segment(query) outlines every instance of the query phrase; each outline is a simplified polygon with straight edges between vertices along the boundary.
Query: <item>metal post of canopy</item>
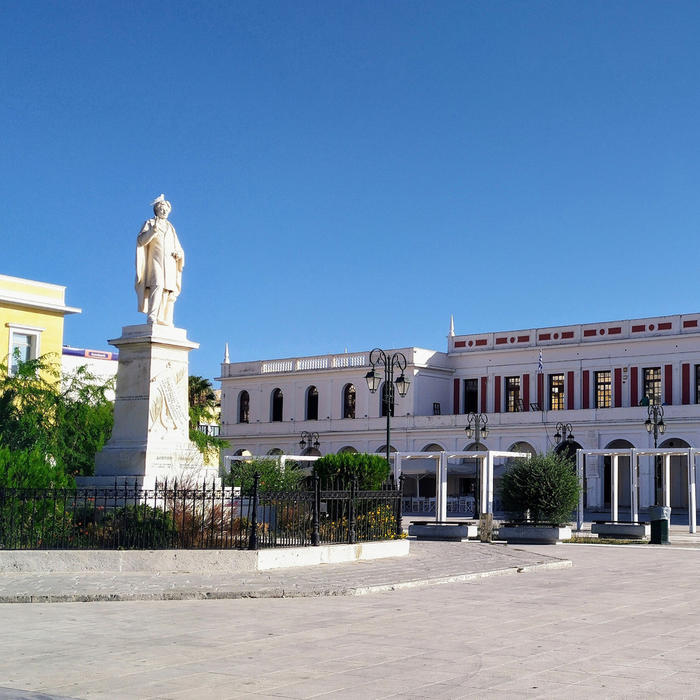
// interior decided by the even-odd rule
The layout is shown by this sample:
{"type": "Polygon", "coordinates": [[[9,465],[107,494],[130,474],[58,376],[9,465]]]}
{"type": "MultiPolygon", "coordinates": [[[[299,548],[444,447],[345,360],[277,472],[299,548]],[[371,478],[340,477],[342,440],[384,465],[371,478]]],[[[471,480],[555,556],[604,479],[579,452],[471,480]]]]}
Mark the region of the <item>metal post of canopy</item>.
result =
{"type": "Polygon", "coordinates": [[[584,484],[584,455],[582,450],[578,449],[576,453],[576,463],[577,475],[579,486],[579,493],[577,509],[577,531],[581,531],[583,526],[584,516],[584,494],[583,490],[584,484]]]}
{"type": "Polygon", "coordinates": [[[638,457],[636,449],[632,448],[629,451],[630,470],[631,508],[631,518],[632,522],[637,523],[639,522],[639,509],[638,486],[638,457]]]}

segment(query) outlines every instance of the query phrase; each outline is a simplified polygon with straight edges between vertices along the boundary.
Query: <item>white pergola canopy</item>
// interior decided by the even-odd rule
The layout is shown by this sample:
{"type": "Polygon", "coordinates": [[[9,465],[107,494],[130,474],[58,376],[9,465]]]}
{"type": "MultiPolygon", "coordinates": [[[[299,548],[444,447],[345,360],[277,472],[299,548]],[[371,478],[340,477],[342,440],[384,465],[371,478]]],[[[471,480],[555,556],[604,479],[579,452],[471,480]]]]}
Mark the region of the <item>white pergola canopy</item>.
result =
{"type": "Polygon", "coordinates": [[[436,522],[447,522],[447,480],[448,470],[459,473],[466,473],[467,469],[466,465],[454,464],[449,464],[449,459],[474,459],[479,461],[480,505],[483,512],[493,514],[493,488],[494,460],[501,458],[515,458],[519,457],[530,458],[530,453],[491,450],[484,451],[470,451],[398,452],[392,453],[393,461],[393,472],[397,483],[402,472],[411,473],[421,473],[426,470],[422,464],[419,472],[403,469],[403,464],[412,460],[431,460],[435,462],[436,487],[436,522]]]}
{"type": "Polygon", "coordinates": [[[279,461],[282,472],[287,461],[302,462],[314,462],[321,457],[313,455],[264,454],[266,455],[228,455],[224,456],[224,469],[229,472],[232,461],[236,461],[271,460],[279,461]]]}
{"type": "Polygon", "coordinates": [[[689,532],[696,533],[696,495],[697,457],[700,452],[697,448],[609,448],[607,449],[577,449],[576,454],[576,465],[580,488],[577,512],[577,530],[581,531],[583,523],[584,476],[587,456],[611,457],[610,479],[611,483],[611,521],[617,521],[619,512],[618,505],[618,470],[620,457],[629,457],[630,467],[631,522],[639,523],[638,485],[639,481],[639,456],[660,456],[663,462],[662,477],[662,505],[670,507],[670,478],[671,456],[687,457],[689,532]]]}

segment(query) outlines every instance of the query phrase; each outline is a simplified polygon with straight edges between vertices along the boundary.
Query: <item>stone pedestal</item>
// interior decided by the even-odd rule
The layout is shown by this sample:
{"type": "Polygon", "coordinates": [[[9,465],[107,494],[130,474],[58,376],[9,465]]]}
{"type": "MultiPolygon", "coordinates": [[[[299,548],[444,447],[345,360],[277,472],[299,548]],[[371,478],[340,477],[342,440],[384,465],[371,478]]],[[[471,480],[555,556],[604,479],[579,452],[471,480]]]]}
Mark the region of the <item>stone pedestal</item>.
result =
{"type": "Polygon", "coordinates": [[[144,324],[123,327],[121,337],[108,341],[119,349],[119,361],[116,385],[114,424],[111,438],[96,456],[95,477],[81,480],[81,485],[103,487],[136,483],[143,488],[152,488],[156,481],[174,481],[194,483],[211,482],[218,477],[216,468],[204,465],[202,454],[189,439],[188,385],[188,353],[200,345],[187,339],[185,329],[166,326],[144,324]]]}

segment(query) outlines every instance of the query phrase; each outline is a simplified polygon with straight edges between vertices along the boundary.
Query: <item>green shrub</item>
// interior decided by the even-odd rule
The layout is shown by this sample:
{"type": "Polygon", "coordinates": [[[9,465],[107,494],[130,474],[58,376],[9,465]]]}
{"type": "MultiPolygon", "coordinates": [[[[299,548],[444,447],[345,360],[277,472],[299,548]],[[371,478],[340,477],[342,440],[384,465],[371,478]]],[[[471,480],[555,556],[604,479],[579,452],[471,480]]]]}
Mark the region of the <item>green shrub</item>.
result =
{"type": "Polygon", "coordinates": [[[523,521],[527,520],[538,523],[548,522],[561,524],[569,522],[573,511],[577,504],[579,493],[579,485],[574,466],[568,458],[552,453],[534,455],[530,459],[522,458],[514,459],[503,477],[501,487],[501,497],[504,510],[516,521],[523,521]]]}
{"type": "Polygon", "coordinates": [[[61,465],[56,463],[52,458],[47,457],[38,449],[13,450],[0,444],[0,488],[35,489],[47,489],[73,487],[74,483],[73,478],[65,474],[61,465]]]}
{"type": "Polygon", "coordinates": [[[283,470],[279,460],[273,459],[263,459],[261,460],[239,461],[232,461],[229,473],[223,476],[223,483],[227,486],[240,486],[243,493],[251,493],[253,486],[253,477],[256,472],[260,474],[259,489],[261,493],[299,490],[306,474],[293,462],[287,462],[283,470]]]}
{"type": "Polygon", "coordinates": [[[339,480],[347,486],[353,477],[357,477],[359,490],[372,490],[379,489],[388,479],[390,472],[390,466],[386,459],[378,455],[362,453],[342,453],[326,455],[313,463],[313,473],[318,475],[323,481],[334,479],[339,480]]]}
{"type": "Polygon", "coordinates": [[[149,548],[156,549],[172,547],[177,543],[177,528],[171,513],[145,504],[124,506],[112,511],[107,511],[102,521],[105,530],[105,534],[110,536],[113,545],[124,548],[149,548]]]}

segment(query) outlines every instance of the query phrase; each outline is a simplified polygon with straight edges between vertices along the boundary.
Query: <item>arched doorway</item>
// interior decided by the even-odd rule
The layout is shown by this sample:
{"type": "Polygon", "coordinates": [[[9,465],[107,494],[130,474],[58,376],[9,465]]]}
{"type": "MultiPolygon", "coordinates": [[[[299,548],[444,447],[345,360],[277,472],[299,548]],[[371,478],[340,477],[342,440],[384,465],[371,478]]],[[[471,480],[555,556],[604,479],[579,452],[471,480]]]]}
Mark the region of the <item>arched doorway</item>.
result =
{"type": "Polygon", "coordinates": [[[349,453],[358,453],[357,449],[351,446],[345,446],[338,450],[338,454],[349,453]]]}
{"type": "Polygon", "coordinates": [[[271,422],[279,422],[283,421],[283,391],[279,388],[275,388],[271,395],[271,422]]]}
{"type": "Polygon", "coordinates": [[[514,452],[521,452],[529,454],[533,456],[536,454],[535,448],[529,443],[525,441],[517,441],[510,446],[507,451],[514,452]]]}
{"type": "MultiPolygon", "coordinates": [[[[618,456],[618,507],[631,507],[630,474],[630,460],[628,456],[618,456]]],[[[609,508],[611,505],[611,472],[612,458],[606,455],[603,462],[604,466],[603,481],[603,498],[604,506],[609,508]]],[[[632,443],[624,439],[616,439],[607,444],[605,449],[629,449],[635,447],[632,443]]]]}
{"type": "MultiPolygon", "coordinates": [[[[670,460],[670,502],[671,508],[688,509],[688,480],[687,457],[679,455],[673,455],[670,460]]],[[[687,448],[691,446],[685,440],[678,438],[669,438],[659,445],[660,448],[687,448]]]]}
{"type": "Polygon", "coordinates": [[[306,394],[306,420],[318,420],[319,394],[317,388],[313,385],[308,387],[306,394]]]}
{"type": "Polygon", "coordinates": [[[356,412],[356,390],[353,384],[350,383],[345,385],[343,392],[343,418],[347,418],[354,419],[356,412]]]}
{"type": "Polygon", "coordinates": [[[564,456],[571,460],[575,465],[576,455],[576,449],[583,449],[580,444],[574,440],[564,440],[554,447],[554,453],[560,455],[564,456]]]}

